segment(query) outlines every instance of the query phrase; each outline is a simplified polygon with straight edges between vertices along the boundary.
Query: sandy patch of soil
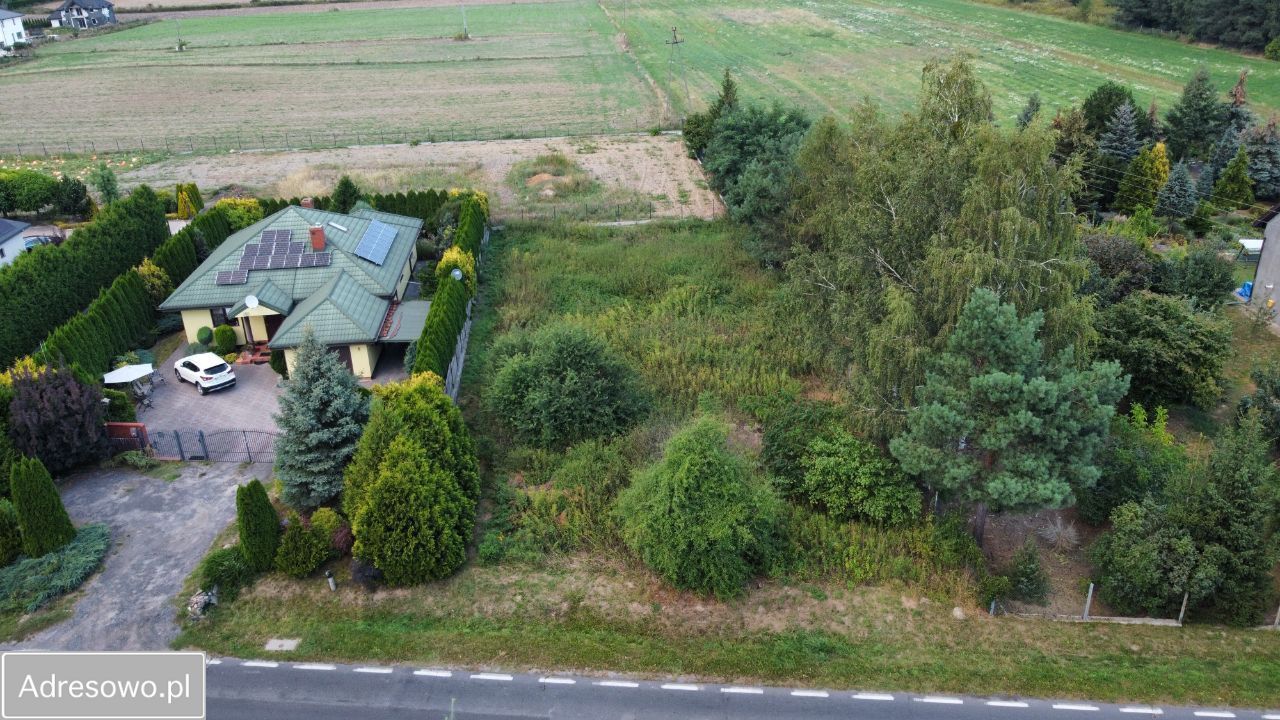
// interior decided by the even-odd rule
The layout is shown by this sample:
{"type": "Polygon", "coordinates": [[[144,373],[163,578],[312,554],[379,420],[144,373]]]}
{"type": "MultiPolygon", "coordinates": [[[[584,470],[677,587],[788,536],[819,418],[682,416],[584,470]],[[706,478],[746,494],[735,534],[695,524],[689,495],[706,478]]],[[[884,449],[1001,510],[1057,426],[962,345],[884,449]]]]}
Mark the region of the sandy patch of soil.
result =
{"type": "Polygon", "coordinates": [[[653,200],[655,216],[713,218],[723,214],[723,206],[705,182],[700,166],[685,155],[679,136],[626,135],[525,140],[425,143],[417,146],[399,145],[364,146],[323,150],[226,152],[213,155],[178,157],[131,171],[121,177],[125,188],[144,183],[164,188],[179,182],[194,182],[210,191],[234,184],[264,195],[288,197],[328,193],[342,174],[350,174],[364,189],[381,192],[430,187],[470,185],[489,191],[494,217],[520,217],[521,204],[505,181],[514,163],[556,151],[572,158],[595,180],[604,185],[640,193],[653,200]]]}

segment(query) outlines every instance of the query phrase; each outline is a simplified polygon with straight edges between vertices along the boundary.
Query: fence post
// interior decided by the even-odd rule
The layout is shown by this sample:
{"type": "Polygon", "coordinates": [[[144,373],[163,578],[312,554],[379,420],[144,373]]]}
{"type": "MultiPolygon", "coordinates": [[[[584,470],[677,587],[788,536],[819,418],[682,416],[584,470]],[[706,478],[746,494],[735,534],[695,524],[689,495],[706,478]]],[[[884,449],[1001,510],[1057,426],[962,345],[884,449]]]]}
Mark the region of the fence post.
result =
{"type": "Polygon", "coordinates": [[[248,458],[248,462],[252,463],[253,461],[251,450],[247,438],[247,431],[242,430],[242,434],[244,439],[246,449],[246,453],[248,458]]]}
{"type": "Polygon", "coordinates": [[[993,599],[990,604],[989,615],[994,616],[995,614],[997,601],[993,599]]]}
{"type": "Polygon", "coordinates": [[[1273,622],[1273,627],[1280,628],[1280,606],[1278,606],[1276,615],[1274,623],[1273,622]]]}
{"type": "Polygon", "coordinates": [[[174,436],[180,460],[184,461],[187,459],[185,455],[184,449],[182,445],[181,436],[180,432],[176,431],[173,431],[174,436]]]}
{"type": "Polygon", "coordinates": [[[1184,596],[1182,602],[1178,618],[1178,622],[1179,626],[1182,626],[1186,611],[1189,599],[1189,591],[1184,593],[1184,596]]]}
{"type": "Polygon", "coordinates": [[[1094,583],[1090,582],[1089,586],[1086,601],[1083,612],[1082,619],[1088,620],[1090,616],[1090,610],[1095,587],[1094,583]]]}
{"type": "Polygon", "coordinates": [[[206,443],[204,434],[202,430],[197,430],[198,438],[201,448],[203,456],[203,459],[207,461],[211,459],[206,443]]]}

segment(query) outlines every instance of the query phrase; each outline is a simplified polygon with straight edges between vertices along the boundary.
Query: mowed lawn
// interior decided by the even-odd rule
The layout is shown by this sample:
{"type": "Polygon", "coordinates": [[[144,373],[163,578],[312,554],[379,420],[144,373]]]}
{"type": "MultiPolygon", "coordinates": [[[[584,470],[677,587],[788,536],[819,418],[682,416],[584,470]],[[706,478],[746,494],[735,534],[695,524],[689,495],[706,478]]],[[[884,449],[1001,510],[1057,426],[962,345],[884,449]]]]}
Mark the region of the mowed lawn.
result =
{"type": "Polygon", "coordinates": [[[636,131],[656,123],[658,100],[633,59],[620,50],[614,29],[595,2],[575,1],[467,7],[470,42],[453,39],[463,28],[459,7],[358,9],[358,5],[329,5],[314,11],[194,18],[177,22],[167,20],[112,34],[41,46],[37,60],[0,71],[0,95],[23,100],[0,105],[0,126],[6,129],[3,143],[80,143],[89,126],[99,150],[118,140],[135,147],[142,137],[150,148],[166,136],[221,137],[223,146],[256,146],[258,134],[292,133],[289,145],[321,144],[327,133],[406,133],[406,139],[495,137],[503,134],[534,135],[564,129],[579,132],[636,131]],[[178,30],[187,45],[186,52],[175,52],[178,30]]]}
{"type": "Polygon", "coordinates": [[[724,0],[712,3],[699,0],[605,0],[605,5],[627,32],[634,52],[679,109],[685,105],[684,67],[692,104],[698,110],[713,96],[726,66],[737,75],[743,97],[789,100],[815,113],[847,113],[862,97],[870,97],[892,112],[913,108],[919,87],[921,67],[931,58],[966,50],[974,55],[982,79],[993,92],[998,119],[1006,124],[1018,114],[1031,92],[1039,92],[1049,116],[1058,107],[1079,102],[1103,80],[1114,79],[1133,85],[1143,106],[1154,98],[1166,110],[1199,63],[1205,63],[1224,94],[1234,83],[1241,68],[1251,70],[1250,100],[1262,116],[1280,108],[1280,64],[1229,52],[1197,47],[1170,40],[961,0],[724,0]],[[674,64],[669,44],[674,25],[684,41],[674,64]]]}

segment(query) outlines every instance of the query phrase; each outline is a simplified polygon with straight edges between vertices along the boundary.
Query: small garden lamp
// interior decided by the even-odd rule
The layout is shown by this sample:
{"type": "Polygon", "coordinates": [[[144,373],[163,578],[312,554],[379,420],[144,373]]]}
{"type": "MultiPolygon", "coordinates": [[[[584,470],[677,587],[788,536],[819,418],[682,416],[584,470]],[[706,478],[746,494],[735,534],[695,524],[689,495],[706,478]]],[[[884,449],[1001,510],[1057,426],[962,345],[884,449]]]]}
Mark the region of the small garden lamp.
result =
{"type": "Polygon", "coordinates": [[[462,281],[464,276],[462,270],[456,267],[450,272],[450,276],[456,281],[462,281]]]}

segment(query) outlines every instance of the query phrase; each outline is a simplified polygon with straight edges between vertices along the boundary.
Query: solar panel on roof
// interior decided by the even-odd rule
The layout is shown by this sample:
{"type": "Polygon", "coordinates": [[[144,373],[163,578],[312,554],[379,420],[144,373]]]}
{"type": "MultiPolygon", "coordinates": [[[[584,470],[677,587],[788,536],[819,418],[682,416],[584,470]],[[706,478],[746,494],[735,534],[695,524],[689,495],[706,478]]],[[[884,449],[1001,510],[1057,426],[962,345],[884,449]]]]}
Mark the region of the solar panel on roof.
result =
{"type": "Polygon", "coordinates": [[[315,253],[315,267],[326,267],[331,265],[332,253],[328,252],[315,253]]]}
{"type": "Polygon", "coordinates": [[[246,255],[240,259],[238,269],[243,270],[251,270],[256,259],[256,256],[246,255]]]}
{"type": "Polygon", "coordinates": [[[282,255],[272,255],[269,261],[269,269],[277,269],[285,267],[286,256],[282,255]]]}
{"type": "Polygon", "coordinates": [[[259,255],[254,258],[253,270],[264,270],[269,268],[270,256],[264,255],[259,255]]]}
{"type": "Polygon", "coordinates": [[[243,284],[247,282],[248,272],[245,270],[237,270],[233,271],[221,271],[215,274],[215,285],[226,285],[243,284]]]}
{"type": "Polygon", "coordinates": [[[286,259],[285,267],[292,268],[297,268],[301,266],[301,261],[303,256],[300,252],[295,254],[285,255],[286,259]]]}
{"type": "Polygon", "coordinates": [[[254,256],[258,254],[260,249],[260,244],[245,244],[243,251],[243,256],[254,256]]]}
{"type": "Polygon", "coordinates": [[[377,265],[381,266],[385,261],[396,235],[396,227],[372,219],[355,251],[356,255],[377,265]]]}
{"type": "Polygon", "coordinates": [[[301,241],[293,241],[288,244],[288,254],[302,254],[305,250],[308,243],[301,241]]]}

